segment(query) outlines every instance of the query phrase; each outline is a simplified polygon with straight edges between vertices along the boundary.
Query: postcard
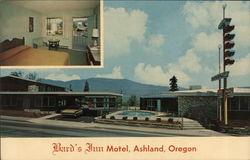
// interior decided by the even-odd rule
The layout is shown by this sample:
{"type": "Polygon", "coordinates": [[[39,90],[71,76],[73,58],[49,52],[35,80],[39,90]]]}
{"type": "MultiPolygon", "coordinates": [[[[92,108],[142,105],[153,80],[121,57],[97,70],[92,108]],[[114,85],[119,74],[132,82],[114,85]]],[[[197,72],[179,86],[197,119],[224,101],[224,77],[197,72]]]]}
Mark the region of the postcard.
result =
{"type": "Polygon", "coordinates": [[[48,0],[44,1],[30,0],[0,0],[0,78],[1,160],[21,160],[27,159],[42,160],[115,159],[161,160],[170,159],[208,159],[221,160],[235,159],[250,160],[250,155],[250,69],[249,37],[250,33],[250,2],[246,1],[125,1],[105,0],[48,0]]]}

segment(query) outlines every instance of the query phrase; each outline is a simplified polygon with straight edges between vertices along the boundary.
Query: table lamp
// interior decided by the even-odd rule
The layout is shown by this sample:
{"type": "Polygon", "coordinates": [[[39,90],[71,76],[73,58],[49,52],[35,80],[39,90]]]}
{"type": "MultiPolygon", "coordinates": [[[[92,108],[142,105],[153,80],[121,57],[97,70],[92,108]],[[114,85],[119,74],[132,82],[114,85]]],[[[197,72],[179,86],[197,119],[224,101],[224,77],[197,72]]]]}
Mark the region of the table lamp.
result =
{"type": "Polygon", "coordinates": [[[94,28],[92,32],[92,39],[94,40],[93,45],[93,46],[97,46],[98,44],[97,45],[97,40],[99,36],[99,32],[97,28],[94,28]]]}

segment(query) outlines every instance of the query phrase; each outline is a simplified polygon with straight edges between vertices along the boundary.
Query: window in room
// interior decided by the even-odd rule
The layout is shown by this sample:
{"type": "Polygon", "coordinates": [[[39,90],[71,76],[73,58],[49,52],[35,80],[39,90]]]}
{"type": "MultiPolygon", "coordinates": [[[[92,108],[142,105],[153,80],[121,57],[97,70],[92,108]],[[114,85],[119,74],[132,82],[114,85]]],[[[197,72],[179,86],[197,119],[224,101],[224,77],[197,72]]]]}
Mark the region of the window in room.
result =
{"type": "Polygon", "coordinates": [[[46,25],[47,23],[47,29],[46,27],[47,33],[47,35],[50,36],[63,35],[63,18],[59,17],[48,17],[47,20],[46,25]]]}
{"type": "Polygon", "coordinates": [[[88,27],[88,17],[73,17],[73,35],[76,36],[80,36],[87,37],[88,27]]]}

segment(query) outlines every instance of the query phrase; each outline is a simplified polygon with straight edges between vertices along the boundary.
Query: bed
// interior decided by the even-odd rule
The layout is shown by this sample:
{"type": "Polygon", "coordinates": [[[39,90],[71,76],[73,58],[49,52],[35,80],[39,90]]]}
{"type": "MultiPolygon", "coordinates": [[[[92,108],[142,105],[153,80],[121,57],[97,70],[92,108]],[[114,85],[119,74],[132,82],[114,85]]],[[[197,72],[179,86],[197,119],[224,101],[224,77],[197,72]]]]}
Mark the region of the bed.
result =
{"type": "Polygon", "coordinates": [[[61,52],[48,50],[40,49],[35,49],[31,47],[24,44],[25,41],[24,38],[22,39],[15,38],[10,41],[8,40],[3,41],[0,45],[0,65],[3,66],[59,66],[70,65],[70,61],[69,54],[65,52],[61,52]]]}

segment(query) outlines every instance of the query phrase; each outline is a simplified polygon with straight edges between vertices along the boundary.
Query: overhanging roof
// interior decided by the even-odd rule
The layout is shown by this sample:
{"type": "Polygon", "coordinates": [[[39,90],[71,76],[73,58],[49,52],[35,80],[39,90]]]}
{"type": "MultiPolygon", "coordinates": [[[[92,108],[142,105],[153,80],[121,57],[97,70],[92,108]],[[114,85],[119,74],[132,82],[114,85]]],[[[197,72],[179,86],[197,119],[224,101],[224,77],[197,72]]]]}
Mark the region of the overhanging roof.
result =
{"type": "Polygon", "coordinates": [[[65,89],[65,87],[63,87],[55,85],[45,83],[37,81],[24,78],[10,75],[6,76],[4,76],[0,77],[0,79],[4,78],[8,78],[8,77],[21,80],[35,83],[44,85],[51,86],[59,88],[65,89]]]}
{"type": "Polygon", "coordinates": [[[69,96],[123,96],[123,94],[108,92],[30,92],[26,91],[22,92],[23,91],[19,92],[6,91],[4,92],[0,92],[0,95],[59,95],[64,96],[62,95],[69,96]]]}
{"type": "MultiPolygon", "coordinates": [[[[200,89],[198,90],[187,90],[171,92],[168,92],[156,95],[142,96],[140,97],[143,98],[172,98],[182,96],[215,96],[216,98],[217,94],[217,90],[219,89],[200,89]]],[[[233,96],[250,96],[250,88],[234,88],[233,96]]]]}

